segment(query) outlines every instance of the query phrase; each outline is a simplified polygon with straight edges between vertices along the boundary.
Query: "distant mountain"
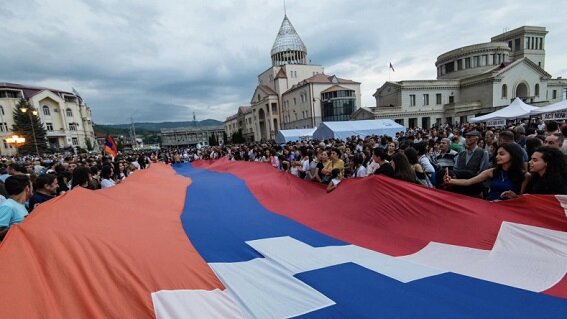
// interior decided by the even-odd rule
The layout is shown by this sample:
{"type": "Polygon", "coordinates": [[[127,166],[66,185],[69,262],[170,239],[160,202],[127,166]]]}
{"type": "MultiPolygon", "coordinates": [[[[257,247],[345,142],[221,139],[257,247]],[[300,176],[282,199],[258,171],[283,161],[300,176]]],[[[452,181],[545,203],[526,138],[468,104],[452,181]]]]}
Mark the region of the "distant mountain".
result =
{"type": "MultiPolygon", "coordinates": [[[[135,128],[137,133],[143,134],[143,132],[159,132],[163,128],[171,128],[194,127],[201,127],[222,126],[223,122],[217,120],[211,119],[205,119],[207,120],[192,122],[194,121],[170,122],[157,122],[159,123],[146,122],[134,123],[135,128]]],[[[103,133],[106,129],[110,133],[116,132],[124,130],[129,130],[132,124],[121,124],[103,125],[95,124],[95,131],[103,133]]]]}

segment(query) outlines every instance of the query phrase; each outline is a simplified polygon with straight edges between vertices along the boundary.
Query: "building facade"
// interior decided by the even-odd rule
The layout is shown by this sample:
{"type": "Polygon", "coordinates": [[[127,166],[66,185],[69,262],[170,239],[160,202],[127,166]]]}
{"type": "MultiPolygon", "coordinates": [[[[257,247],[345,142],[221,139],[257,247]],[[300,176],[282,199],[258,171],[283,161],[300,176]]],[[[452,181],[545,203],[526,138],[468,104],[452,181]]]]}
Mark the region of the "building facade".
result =
{"type": "Polygon", "coordinates": [[[353,119],[390,118],[407,127],[417,127],[428,128],[435,124],[465,122],[472,117],[492,112],[508,105],[517,97],[534,106],[542,106],[564,100],[567,93],[567,80],[560,78],[553,79],[551,75],[545,71],[545,37],[548,31],[543,27],[524,26],[490,38],[491,42],[467,46],[446,52],[438,57],[436,62],[437,80],[413,80],[384,83],[374,94],[377,106],[370,108],[362,108],[353,114],[353,119]]]}
{"type": "Polygon", "coordinates": [[[306,47],[287,17],[285,15],[271,51],[272,66],[258,76],[258,83],[250,101],[249,111],[243,112],[240,106],[238,113],[227,118],[225,122],[225,129],[229,137],[237,130],[241,130],[250,139],[257,141],[274,139],[276,132],[281,129],[306,128],[317,126],[322,120],[339,120],[343,118],[348,119],[360,105],[360,83],[336,77],[325,75],[323,66],[309,63],[306,47]]]}
{"type": "Polygon", "coordinates": [[[221,145],[225,144],[223,135],[225,132],[225,128],[223,125],[218,127],[179,128],[165,129],[160,129],[161,141],[161,145],[164,147],[189,147],[198,145],[205,146],[209,145],[209,138],[214,135],[216,140],[221,145]]]}
{"type": "MultiPolygon", "coordinates": [[[[71,147],[80,147],[86,150],[89,142],[95,152],[99,150],[93,127],[91,110],[79,95],[69,92],[46,88],[9,83],[0,83],[0,136],[3,142],[9,136],[13,134],[11,130],[14,123],[13,112],[21,98],[25,98],[37,111],[40,119],[47,133],[47,139],[50,147],[54,150],[71,147]]],[[[14,147],[4,142],[0,144],[0,154],[13,155],[18,152],[14,147]]]]}
{"type": "Polygon", "coordinates": [[[254,141],[253,116],[251,107],[247,106],[240,106],[237,113],[227,118],[224,124],[226,134],[229,139],[232,139],[233,134],[240,133],[246,142],[254,141]]]}

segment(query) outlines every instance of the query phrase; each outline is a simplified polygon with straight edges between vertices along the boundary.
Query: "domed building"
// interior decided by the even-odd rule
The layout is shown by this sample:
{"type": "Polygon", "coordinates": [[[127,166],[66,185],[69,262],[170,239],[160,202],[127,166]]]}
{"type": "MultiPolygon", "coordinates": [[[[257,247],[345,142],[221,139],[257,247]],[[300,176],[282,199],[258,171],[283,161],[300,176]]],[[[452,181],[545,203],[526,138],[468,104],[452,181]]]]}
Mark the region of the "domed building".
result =
{"type": "Polygon", "coordinates": [[[287,64],[307,64],[307,50],[303,42],[295,30],[293,26],[287,17],[287,15],[285,15],[271,51],[272,63],[273,66],[279,66],[287,64]]]}
{"type": "Polygon", "coordinates": [[[328,121],[349,120],[360,104],[360,83],[330,75],[325,75],[323,66],[310,63],[306,46],[285,14],[283,20],[271,50],[271,57],[272,65],[258,76],[258,83],[252,96],[249,106],[240,106],[237,113],[227,118],[225,122],[225,130],[229,138],[235,133],[240,132],[246,141],[257,141],[274,139],[278,130],[316,127],[322,121],[328,121]]]}
{"type": "Polygon", "coordinates": [[[437,80],[408,80],[385,83],[375,91],[376,107],[370,108],[362,108],[352,117],[356,119],[381,118],[390,118],[401,124],[411,128],[416,127],[429,128],[434,124],[467,122],[470,117],[489,113],[508,105],[517,97],[534,106],[542,106],[564,100],[567,90],[567,81],[560,78],[553,79],[551,75],[545,71],[545,37],[548,32],[544,27],[525,26],[491,37],[491,42],[462,47],[442,54],[437,59],[435,64],[437,69],[437,80]]]}

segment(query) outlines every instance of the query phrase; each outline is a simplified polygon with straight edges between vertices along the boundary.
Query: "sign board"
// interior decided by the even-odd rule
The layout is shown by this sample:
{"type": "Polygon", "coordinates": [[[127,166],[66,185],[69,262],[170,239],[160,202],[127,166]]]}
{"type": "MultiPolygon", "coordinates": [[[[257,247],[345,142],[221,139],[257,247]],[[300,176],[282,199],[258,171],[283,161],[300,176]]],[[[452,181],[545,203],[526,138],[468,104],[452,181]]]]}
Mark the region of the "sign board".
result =
{"type": "Polygon", "coordinates": [[[496,120],[491,120],[486,122],[486,125],[492,127],[505,127],[506,125],[506,120],[504,119],[498,119],[496,120]]]}
{"type": "Polygon", "coordinates": [[[556,112],[546,113],[542,114],[542,119],[545,120],[562,120],[567,119],[567,111],[560,111],[556,112]]]}

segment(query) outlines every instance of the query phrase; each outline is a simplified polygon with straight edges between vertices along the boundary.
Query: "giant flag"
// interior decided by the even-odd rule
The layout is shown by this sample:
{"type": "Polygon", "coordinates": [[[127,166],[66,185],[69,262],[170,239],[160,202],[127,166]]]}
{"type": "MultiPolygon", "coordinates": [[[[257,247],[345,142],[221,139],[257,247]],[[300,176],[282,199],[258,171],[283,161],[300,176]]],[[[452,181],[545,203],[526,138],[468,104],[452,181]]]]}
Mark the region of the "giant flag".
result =
{"type": "Polygon", "coordinates": [[[493,203],[422,187],[378,176],[343,181],[335,191],[327,194],[323,187],[277,171],[267,164],[221,160],[214,162],[202,161],[173,168],[159,164],[137,172],[117,186],[97,191],[77,189],[40,206],[21,224],[14,227],[0,247],[0,318],[307,318],[477,318],[481,317],[562,318],[567,312],[567,233],[566,198],[561,196],[525,196],[512,200],[493,203]]]}

